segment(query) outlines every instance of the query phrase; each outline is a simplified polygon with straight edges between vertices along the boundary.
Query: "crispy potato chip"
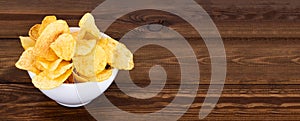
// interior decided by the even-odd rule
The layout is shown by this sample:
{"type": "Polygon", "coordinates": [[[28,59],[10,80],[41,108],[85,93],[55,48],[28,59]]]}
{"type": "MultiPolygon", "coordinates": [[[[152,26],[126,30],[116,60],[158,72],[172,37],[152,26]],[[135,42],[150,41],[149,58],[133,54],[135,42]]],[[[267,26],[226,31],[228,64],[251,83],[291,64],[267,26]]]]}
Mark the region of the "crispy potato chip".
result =
{"type": "MultiPolygon", "coordinates": [[[[101,72],[96,75],[96,80],[97,82],[101,82],[108,79],[112,74],[112,69],[105,69],[105,70],[101,72]]],[[[95,79],[90,79],[93,80],[95,79]]]]}
{"type": "Polygon", "coordinates": [[[35,66],[35,56],[33,54],[33,48],[28,48],[28,49],[24,51],[19,59],[16,63],[15,66],[20,69],[25,70],[27,70],[32,72],[36,74],[40,73],[40,72],[35,66]]]}
{"type": "Polygon", "coordinates": [[[55,88],[59,86],[67,79],[68,79],[68,77],[72,74],[73,70],[73,68],[72,68],[68,70],[63,74],[57,78],[53,79],[48,78],[48,73],[44,71],[39,74],[33,78],[32,82],[36,88],[42,89],[45,90],[49,90],[55,88]]]}
{"type": "Polygon", "coordinates": [[[94,48],[96,43],[99,38],[100,40],[100,32],[95,24],[95,21],[93,16],[89,13],[86,13],[82,18],[79,23],[80,29],[80,30],[78,33],[77,38],[76,55],[86,55],[91,52],[93,48],[94,48]]]}
{"type": "Polygon", "coordinates": [[[77,41],[76,48],[76,55],[86,55],[90,53],[95,46],[96,44],[96,39],[93,39],[89,40],[83,40],[77,41]]]}
{"type": "Polygon", "coordinates": [[[21,42],[22,47],[26,50],[31,47],[34,47],[35,43],[35,41],[29,37],[25,37],[21,36],[19,37],[21,42]]]}
{"type": "Polygon", "coordinates": [[[111,66],[116,68],[125,70],[129,70],[133,69],[134,65],[133,59],[133,55],[127,48],[124,44],[121,43],[117,45],[114,51],[114,53],[111,59],[112,59],[112,61],[111,66]]]}
{"type": "Polygon", "coordinates": [[[47,69],[45,68],[44,67],[44,66],[40,64],[40,62],[36,60],[35,62],[35,66],[38,70],[43,71],[47,69]]]}
{"type": "Polygon", "coordinates": [[[30,38],[35,41],[36,41],[39,36],[39,31],[41,24],[35,24],[35,25],[31,27],[28,33],[30,38]]]}
{"type": "Polygon", "coordinates": [[[36,57],[35,60],[35,65],[37,68],[38,69],[42,71],[47,69],[48,65],[43,64],[47,62],[48,62],[48,61],[42,58],[38,57],[36,57]],[[42,64],[42,62],[43,62],[43,63],[42,64]]]}
{"type": "MultiPolygon", "coordinates": [[[[97,39],[100,39],[100,32],[95,23],[94,17],[93,17],[91,13],[86,13],[81,19],[79,22],[79,26],[81,30],[80,31],[79,33],[83,32],[83,30],[88,32],[89,33],[97,39]]],[[[84,36],[79,36],[78,40],[79,38],[79,40],[84,38],[82,37],[84,36]]]]}
{"type": "Polygon", "coordinates": [[[92,36],[91,35],[91,34],[84,30],[79,30],[81,31],[77,34],[84,34],[82,35],[77,35],[79,36],[83,36],[83,38],[81,39],[77,39],[76,50],[76,55],[86,55],[90,53],[93,49],[95,46],[98,39],[97,39],[92,36]]]}
{"type": "Polygon", "coordinates": [[[57,69],[62,61],[64,60],[61,59],[57,59],[57,60],[51,63],[50,62],[49,69],[47,70],[52,71],[53,71],[57,69]]]}
{"type": "Polygon", "coordinates": [[[74,56],[73,61],[75,67],[77,72],[81,75],[88,77],[94,76],[98,73],[105,69],[106,64],[107,64],[105,51],[103,49],[101,46],[96,46],[92,51],[92,52],[87,55],[83,56],[74,56]]]}
{"type": "Polygon", "coordinates": [[[75,80],[75,82],[91,82],[89,81],[96,82],[101,82],[108,79],[112,74],[112,69],[110,68],[108,69],[106,69],[95,75],[96,76],[87,77],[80,75],[76,74],[78,73],[73,73],[75,80]]]}
{"type": "Polygon", "coordinates": [[[38,64],[38,65],[42,66],[40,70],[45,70],[54,71],[58,67],[62,60],[63,59],[58,59],[54,61],[48,61],[45,59],[41,58],[37,58],[36,61],[38,64]]]}
{"type": "Polygon", "coordinates": [[[133,54],[130,51],[124,44],[120,43],[117,41],[111,38],[102,38],[97,44],[101,46],[102,46],[105,51],[107,56],[107,60],[108,64],[109,64],[113,67],[118,69],[131,70],[134,66],[133,58],[133,54]]]}
{"type": "Polygon", "coordinates": [[[72,32],[71,34],[76,41],[79,31],[75,31],[77,32],[72,32]]]}
{"type": "Polygon", "coordinates": [[[47,26],[51,23],[55,22],[57,20],[56,16],[48,16],[44,17],[44,18],[38,30],[38,35],[42,35],[41,34],[47,26]]]}
{"type": "Polygon", "coordinates": [[[58,57],[63,59],[67,61],[70,61],[73,57],[75,53],[76,41],[72,36],[71,34],[65,33],[61,35],[50,45],[50,48],[55,52],[58,57]]]}
{"type": "Polygon", "coordinates": [[[73,63],[71,63],[67,61],[62,61],[54,71],[45,70],[44,72],[46,72],[48,77],[51,79],[54,79],[60,76],[66,72],[67,70],[73,67],[73,63]]]}
{"type": "Polygon", "coordinates": [[[106,54],[104,50],[101,46],[97,45],[95,48],[94,56],[94,60],[95,72],[96,74],[99,73],[104,70],[107,64],[107,59],[106,54]]]}
{"type": "Polygon", "coordinates": [[[58,58],[54,52],[50,47],[50,44],[55,41],[55,40],[60,34],[65,33],[70,33],[70,31],[67,22],[62,20],[58,20],[48,25],[45,29],[40,35],[37,40],[34,49],[34,53],[36,56],[44,58],[48,60],[49,61],[53,61],[57,59],[58,58]]]}
{"type": "Polygon", "coordinates": [[[89,82],[89,80],[83,77],[78,75],[78,74],[73,72],[73,77],[76,83],[85,82],[89,82]]]}
{"type": "Polygon", "coordinates": [[[41,66],[37,68],[41,69],[39,70],[45,70],[49,69],[49,67],[50,63],[52,62],[40,57],[36,57],[36,65],[41,66]]]}
{"type": "Polygon", "coordinates": [[[102,72],[97,74],[97,81],[100,82],[106,80],[112,75],[112,70],[114,69],[107,69],[103,71],[102,72]]]}
{"type": "Polygon", "coordinates": [[[119,42],[114,40],[110,38],[101,38],[98,42],[97,44],[101,46],[103,46],[101,47],[105,50],[107,57],[107,63],[110,64],[112,63],[112,57],[114,53],[114,49],[119,42]]]}

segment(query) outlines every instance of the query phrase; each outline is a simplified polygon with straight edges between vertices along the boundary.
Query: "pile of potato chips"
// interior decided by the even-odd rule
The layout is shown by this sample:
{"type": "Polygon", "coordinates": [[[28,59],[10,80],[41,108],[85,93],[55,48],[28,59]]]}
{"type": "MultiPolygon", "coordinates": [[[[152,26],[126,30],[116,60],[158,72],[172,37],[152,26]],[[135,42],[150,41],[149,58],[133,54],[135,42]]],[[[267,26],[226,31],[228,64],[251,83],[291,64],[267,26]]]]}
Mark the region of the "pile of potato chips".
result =
{"type": "Polygon", "coordinates": [[[41,24],[34,25],[29,31],[29,37],[24,37],[20,36],[21,44],[25,50],[15,65],[17,68],[30,71],[37,75],[32,80],[34,86],[40,89],[52,89],[61,85],[68,79],[67,83],[70,81],[70,77],[73,73],[76,82],[82,82],[95,81],[99,82],[107,79],[111,76],[113,67],[114,68],[126,70],[130,70],[134,67],[133,58],[133,54],[127,49],[125,45],[109,37],[103,37],[95,24],[94,18],[90,13],[86,13],[79,22],[80,31],[71,33],[67,22],[63,20],[57,20],[55,16],[46,16],[43,20],[41,24]]]}

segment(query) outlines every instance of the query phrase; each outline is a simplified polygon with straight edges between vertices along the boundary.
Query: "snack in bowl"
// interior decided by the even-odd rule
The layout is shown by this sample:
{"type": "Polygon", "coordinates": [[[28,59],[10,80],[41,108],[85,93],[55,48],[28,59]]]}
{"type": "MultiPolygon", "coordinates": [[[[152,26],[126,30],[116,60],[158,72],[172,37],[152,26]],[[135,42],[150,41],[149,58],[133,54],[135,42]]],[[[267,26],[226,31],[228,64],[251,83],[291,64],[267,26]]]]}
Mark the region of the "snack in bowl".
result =
{"type": "Polygon", "coordinates": [[[79,27],[69,27],[66,21],[62,20],[57,20],[56,16],[46,16],[43,20],[41,24],[34,25],[28,32],[29,36],[28,37],[20,36],[21,44],[25,51],[24,51],[15,65],[18,69],[27,70],[35,87],[40,89],[46,95],[60,104],[69,107],[75,107],[84,105],[94,99],[106,90],[116,76],[119,69],[126,70],[130,70],[134,68],[133,58],[133,54],[127,49],[125,45],[100,32],[96,25],[93,17],[90,13],[86,13],[79,22],[79,27]],[[83,99],[78,96],[76,88],[80,87],[83,91],[94,92],[92,93],[87,93],[86,99],[83,99]],[[90,88],[92,84],[96,88],[94,89],[90,88]]]}

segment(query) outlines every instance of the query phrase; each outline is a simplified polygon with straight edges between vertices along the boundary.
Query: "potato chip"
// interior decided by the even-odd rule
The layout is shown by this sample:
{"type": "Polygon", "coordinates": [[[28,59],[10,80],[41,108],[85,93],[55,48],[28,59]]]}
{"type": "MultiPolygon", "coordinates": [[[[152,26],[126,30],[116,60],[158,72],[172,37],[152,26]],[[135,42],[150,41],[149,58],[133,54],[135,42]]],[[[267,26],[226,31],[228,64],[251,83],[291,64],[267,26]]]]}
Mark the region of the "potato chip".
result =
{"type": "Polygon", "coordinates": [[[57,69],[62,61],[64,60],[61,59],[57,59],[57,60],[49,64],[51,65],[47,66],[50,67],[48,69],[49,71],[53,71],[57,69]]]}
{"type": "MultiPolygon", "coordinates": [[[[101,82],[108,79],[112,74],[112,69],[105,69],[105,70],[101,72],[96,75],[96,81],[99,82],[101,82]]],[[[91,80],[95,80],[95,79],[91,79],[91,80]]]]}
{"type": "Polygon", "coordinates": [[[106,54],[104,50],[101,46],[98,45],[95,47],[94,58],[95,72],[96,74],[99,73],[104,70],[107,64],[107,59],[106,54]]]}
{"type": "Polygon", "coordinates": [[[133,60],[133,55],[127,48],[124,44],[121,43],[117,45],[114,51],[114,53],[111,59],[112,59],[112,61],[111,66],[116,68],[125,70],[129,70],[133,69],[134,65],[133,60]]]}
{"type": "Polygon", "coordinates": [[[51,23],[55,22],[57,20],[55,16],[46,16],[43,20],[38,30],[38,35],[42,35],[41,34],[47,26],[51,23]]]}
{"type": "Polygon", "coordinates": [[[92,52],[87,55],[83,56],[74,56],[73,61],[76,71],[81,75],[88,77],[90,76],[94,76],[96,73],[95,74],[94,58],[94,53],[92,52]]]}
{"type": "Polygon", "coordinates": [[[95,46],[98,39],[93,37],[92,35],[91,37],[91,34],[84,30],[80,30],[80,33],[79,31],[78,36],[83,36],[82,39],[77,39],[76,50],[76,55],[86,55],[90,53],[95,46]],[[79,35],[79,34],[83,34],[84,35],[79,35]]]}
{"type": "Polygon", "coordinates": [[[76,83],[85,82],[89,82],[89,80],[87,80],[87,79],[83,77],[78,75],[77,73],[73,73],[73,77],[76,83]]]}
{"type": "Polygon", "coordinates": [[[76,55],[86,55],[90,53],[95,46],[96,44],[96,39],[93,39],[89,40],[83,40],[77,41],[76,46],[76,55]]]}
{"type": "Polygon", "coordinates": [[[36,57],[36,64],[40,70],[47,70],[48,69],[51,62],[52,61],[49,61],[45,59],[40,57],[36,57]]]}
{"type": "Polygon", "coordinates": [[[77,38],[79,31],[75,31],[77,32],[72,32],[71,34],[76,41],[77,39],[77,38]]]}
{"type": "Polygon", "coordinates": [[[34,49],[34,54],[37,56],[42,57],[48,60],[49,61],[53,61],[57,59],[58,58],[54,52],[50,47],[50,44],[55,41],[55,40],[60,34],[65,33],[70,33],[70,31],[67,22],[62,20],[58,20],[48,25],[45,29],[40,35],[37,40],[34,49]]]}
{"type": "Polygon", "coordinates": [[[97,76],[88,77],[87,79],[90,81],[97,82],[101,82],[108,79],[112,74],[112,69],[106,69],[101,72],[97,74],[95,75],[97,76]]]}
{"type": "Polygon", "coordinates": [[[24,51],[19,59],[16,63],[15,66],[20,69],[25,70],[27,70],[32,72],[36,74],[40,73],[40,72],[35,66],[35,56],[33,54],[33,48],[28,48],[28,49],[24,51]]]}
{"type": "Polygon", "coordinates": [[[35,24],[35,25],[31,27],[28,33],[30,38],[35,41],[36,41],[39,36],[39,31],[41,24],[35,24]]]}
{"type": "Polygon", "coordinates": [[[66,71],[72,67],[73,67],[73,63],[71,63],[67,61],[62,61],[54,71],[45,70],[45,71],[47,74],[47,75],[50,79],[54,79],[60,76],[66,72],[66,71]]]}
{"type": "Polygon", "coordinates": [[[94,76],[98,73],[105,69],[106,64],[107,64],[105,51],[103,49],[101,46],[96,46],[92,51],[92,52],[87,55],[83,56],[74,56],[73,61],[75,67],[77,72],[82,75],[87,77],[94,76]]]}
{"type": "Polygon", "coordinates": [[[105,50],[107,57],[107,63],[110,64],[112,63],[112,57],[114,53],[114,49],[118,43],[118,42],[110,38],[101,38],[98,42],[97,44],[101,46],[103,46],[101,47],[105,50]]]}
{"type": "Polygon", "coordinates": [[[73,57],[75,53],[76,42],[74,38],[73,38],[71,34],[67,33],[63,33],[65,34],[60,35],[50,46],[51,49],[55,52],[58,57],[63,59],[67,61],[70,61],[73,57]]]}
{"type": "Polygon", "coordinates": [[[133,58],[133,54],[130,51],[124,44],[120,43],[117,41],[111,38],[102,38],[97,44],[101,46],[102,46],[105,51],[107,56],[107,60],[108,64],[109,64],[113,67],[118,69],[131,70],[134,66],[133,58]]]}
{"type": "Polygon", "coordinates": [[[21,44],[22,46],[25,50],[31,47],[34,47],[35,43],[35,41],[29,37],[25,37],[21,36],[18,38],[20,38],[21,44]]]}
{"type": "Polygon", "coordinates": [[[35,60],[35,65],[37,68],[38,69],[42,71],[47,69],[48,65],[44,65],[44,63],[47,62],[48,62],[48,61],[42,58],[38,57],[36,57],[35,60]],[[42,64],[42,62],[43,62],[43,63],[42,64]],[[44,62],[44,61],[45,61],[45,62],[44,62]]]}
{"type": "Polygon", "coordinates": [[[62,60],[63,59],[58,59],[54,61],[47,61],[47,60],[43,58],[39,58],[37,57],[36,61],[40,67],[41,66],[42,66],[40,70],[45,70],[54,71],[58,67],[62,60]]]}
{"type": "Polygon", "coordinates": [[[36,88],[42,89],[45,90],[49,90],[55,88],[59,86],[72,74],[73,70],[73,68],[72,68],[68,70],[63,74],[57,78],[53,79],[51,79],[47,76],[48,74],[48,73],[44,71],[39,74],[32,79],[32,82],[36,88]]]}
{"type": "Polygon", "coordinates": [[[39,61],[35,61],[35,63],[34,63],[36,68],[41,71],[46,70],[46,68],[44,68],[44,66],[40,64],[40,62],[39,61]]]}
{"type": "MultiPolygon", "coordinates": [[[[86,13],[81,19],[79,22],[79,26],[81,30],[80,31],[79,33],[83,32],[83,30],[87,31],[89,33],[97,39],[100,39],[100,32],[95,23],[94,17],[93,17],[91,13],[86,13]]],[[[83,39],[83,36],[79,36],[78,40],[83,39]]]]}

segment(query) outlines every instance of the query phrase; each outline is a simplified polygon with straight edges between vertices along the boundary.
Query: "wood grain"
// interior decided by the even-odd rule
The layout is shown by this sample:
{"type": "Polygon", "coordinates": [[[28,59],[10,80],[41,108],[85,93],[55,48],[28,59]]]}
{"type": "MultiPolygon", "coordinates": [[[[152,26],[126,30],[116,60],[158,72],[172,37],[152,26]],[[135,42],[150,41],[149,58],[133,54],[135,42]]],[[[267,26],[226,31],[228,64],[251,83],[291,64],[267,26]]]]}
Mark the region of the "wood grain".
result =
{"type": "MultiPolygon", "coordinates": [[[[300,68],[300,49],[300,41],[296,38],[223,38],[226,50],[227,66],[227,73],[226,84],[300,84],[300,77],[297,72],[300,68]]],[[[134,53],[135,57],[136,65],[134,72],[132,76],[137,82],[142,84],[147,82],[143,81],[148,79],[148,75],[149,67],[154,64],[173,65],[165,68],[168,69],[178,69],[178,63],[172,61],[177,59],[169,53],[170,51],[160,47],[161,46],[147,46],[134,53]],[[146,52],[151,51],[151,54],[146,52]],[[139,76],[144,75],[146,76],[139,76]]],[[[24,72],[14,67],[14,63],[16,62],[23,50],[18,39],[10,40],[12,39],[1,39],[2,44],[0,54],[0,62],[3,66],[0,66],[0,75],[1,83],[30,83],[28,75],[24,72]],[[19,76],[13,78],[10,76],[16,74],[19,76]]],[[[193,38],[189,40],[193,48],[197,48],[195,53],[196,53],[201,74],[201,84],[210,84],[210,61],[207,49],[201,39],[193,38]]],[[[180,79],[180,76],[169,77],[172,80],[176,80],[180,79]]],[[[167,71],[172,75],[178,74],[177,71],[167,71]]],[[[137,46],[135,43],[131,43],[127,46],[137,46]]],[[[178,81],[173,81],[172,84],[178,84],[178,81]]],[[[184,47],[181,51],[185,51],[184,47]]],[[[175,38],[174,40],[170,40],[176,42],[175,38]]]]}
{"type": "MultiPolygon", "coordinates": [[[[206,119],[221,119],[229,116],[231,120],[238,119],[234,116],[245,118],[250,118],[247,120],[256,119],[254,118],[261,119],[265,118],[269,119],[280,120],[291,116],[295,117],[292,119],[299,119],[299,103],[300,99],[299,96],[300,90],[297,85],[226,85],[224,88],[223,93],[218,103],[212,113],[206,119]],[[269,115],[271,117],[265,117],[265,115],[269,115]],[[256,115],[254,117],[250,115],[256,115]]],[[[33,84],[0,84],[0,95],[1,99],[0,106],[2,110],[0,109],[1,117],[5,116],[5,120],[21,120],[30,117],[31,120],[92,120],[93,118],[87,113],[83,107],[79,108],[67,108],[60,106],[53,101],[49,99],[38,90],[31,85],[33,84]]],[[[125,95],[119,93],[121,93],[117,86],[114,83],[105,94],[112,102],[115,105],[124,110],[134,113],[147,113],[155,111],[168,104],[170,98],[172,99],[176,93],[176,89],[171,88],[166,91],[165,90],[163,95],[158,95],[151,99],[142,101],[145,103],[137,103],[136,99],[130,98],[125,95]]],[[[197,113],[201,107],[202,103],[207,91],[208,85],[200,85],[197,96],[190,109],[182,119],[189,120],[195,120],[197,113]]],[[[118,114],[111,112],[109,107],[101,107],[100,111],[108,112],[108,116],[118,116],[118,114]]]]}
{"type": "MultiPolygon", "coordinates": [[[[234,0],[223,2],[220,0],[213,0],[209,1],[205,0],[196,0],[211,16],[223,37],[299,37],[299,24],[300,17],[299,13],[300,3],[296,0],[288,0],[283,2],[278,0],[272,1],[261,1],[259,0],[238,2],[234,0]]],[[[102,0],[98,1],[95,0],[91,1],[77,1],[75,2],[70,0],[62,1],[55,1],[57,0],[41,2],[34,0],[31,1],[2,1],[1,4],[0,14],[1,38],[15,38],[21,35],[26,35],[29,28],[33,25],[40,22],[45,15],[55,14],[59,18],[67,20],[71,26],[77,26],[78,19],[86,12],[90,12],[99,4],[103,2],[102,0]],[[50,4],[52,7],[44,7],[50,4]]],[[[186,24],[182,22],[178,23],[177,19],[164,20],[164,18],[169,18],[171,15],[166,15],[161,12],[137,12],[139,13],[131,14],[128,18],[142,18],[145,16],[149,19],[154,18],[158,21],[161,19],[175,29],[183,31],[193,37],[196,33],[189,33],[190,29],[179,29],[181,28],[185,28],[186,24]]],[[[102,17],[100,18],[106,18],[112,15],[120,9],[117,8],[110,8],[116,10],[111,10],[104,13],[99,13],[102,17]]],[[[126,23],[139,24],[139,21],[131,20],[127,20],[126,23]]],[[[123,22],[119,27],[125,27],[123,22]]],[[[121,30],[115,30],[112,32],[118,32],[121,30]]],[[[98,21],[105,21],[105,19],[101,19],[98,21]]]]}
{"type": "MultiPolygon", "coordinates": [[[[279,120],[300,120],[300,77],[298,73],[300,69],[300,0],[294,0],[221,0],[194,0],[206,10],[216,25],[222,37],[225,47],[227,63],[227,75],[221,97],[216,106],[204,120],[279,120]]],[[[0,98],[0,120],[95,120],[84,107],[76,108],[67,108],[59,105],[44,95],[32,85],[29,77],[26,71],[18,70],[14,65],[23,51],[17,36],[26,35],[28,30],[32,25],[40,22],[45,15],[55,15],[59,18],[67,20],[69,26],[76,26],[83,13],[90,12],[104,0],[83,0],[79,1],[67,0],[62,1],[54,0],[39,0],[21,1],[1,0],[0,5],[0,98]]],[[[152,89],[150,93],[158,93],[155,97],[148,99],[139,99],[131,97],[123,93],[116,84],[129,85],[125,80],[114,82],[105,93],[108,98],[114,105],[123,110],[132,113],[143,114],[157,111],[169,104],[177,94],[180,83],[180,66],[178,59],[189,59],[189,56],[175,57],[171,50],[176,48],[167,49],[157,45],[148,45],[139,49],[134,53],[135,69],[129,72],[134,83],[142,88],[150,84],[149,71],[152,66],[158,64],[165,68],[167,75],[167,83],[163,90],[152,89]]],[[[171,28],[183,35],[194,51],[200,68],[200,83],[196,97],[192,97],[188,94],[179,96],[189,99],[195,98],[194,102],[180,120],[197,120],[200,107],[209,108],[210,104],[203,104],[211,78],[211,61],[207,48],[202,39],[192,26],[178,16],[163,11],[153,10],[139,10],[121,17],[113,23],[105,33],[119,40],[129,31],[141,25],[160,24],[171,28]]],[[[143,37],[143,41],[170,41],[174,43],[181,41],[178,37],[162,33],[166,38],[148,35],[140,36],[145,30],[137,29],[133,31],[137,36],[128,39],[132,41],[126,41],[126,46],[134,48],[140,45],[135,42],[143,37]]],[[[103,107],[94,109],[102,114],[104,120],[113,117],[123,121],[128,117],[111,111],[112,107],[103,107]]],[[[101,23],[121,10],[112,7],[110,11],[100,13],[97,22],[101,23]]],[[[146,95],[140,92],[136,92],[133,87],[131,94],[137,96],[146,95]]],[[[180,48],[185,53],[190,48],[180,48]]],[[[154,86],[159,86],[159,82],[153,81],[154,86]]],[[[177,114],[176,110],[169,113],[177,114]]],[[[217,51],[221,48],[212,48],[217,51]]],[[[189,12],[194,10],[190,7],[189,12]]],[[[196,83],[192,83],[186,85],[192,85],[196,83]]],[[[97,98],[95,102],[101,99],[97,98]]]]}

